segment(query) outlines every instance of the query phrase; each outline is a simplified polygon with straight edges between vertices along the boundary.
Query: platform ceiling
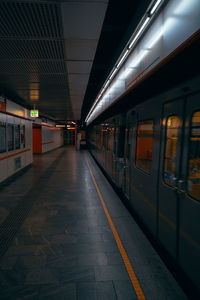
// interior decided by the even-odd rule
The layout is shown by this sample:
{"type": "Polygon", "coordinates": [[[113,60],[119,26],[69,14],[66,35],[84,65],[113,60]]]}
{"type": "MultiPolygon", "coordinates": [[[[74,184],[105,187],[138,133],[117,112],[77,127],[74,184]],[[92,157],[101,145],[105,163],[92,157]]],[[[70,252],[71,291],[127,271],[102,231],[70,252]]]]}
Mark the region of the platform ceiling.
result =
{"type": "Polygon", "coordinates": [[[68,0],[64,1],[42,0],[28,0],[20,1],[9,0],[0,2],[0,37],[1,41],[0,52],[0,93],[8,98],[29,108],[35,104],[42,114],[49,116],[58,121],[77,120],[81,119],[81,109],[83,119],[111,68],[121,51],[149,4],[150,0],[137,1],[99,0],[68,0]]]}

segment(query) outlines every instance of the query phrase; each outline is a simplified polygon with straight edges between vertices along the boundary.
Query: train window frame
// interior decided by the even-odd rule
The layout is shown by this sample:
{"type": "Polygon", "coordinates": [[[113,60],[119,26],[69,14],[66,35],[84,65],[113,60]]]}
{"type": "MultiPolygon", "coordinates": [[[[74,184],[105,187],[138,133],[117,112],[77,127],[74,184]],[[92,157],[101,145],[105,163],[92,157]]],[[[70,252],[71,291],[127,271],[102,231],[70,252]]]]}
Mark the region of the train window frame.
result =
{"type": "Polygon", "coordinates": [[[137,120],[136,133],[136,137],[135,135],[136,141],[136,145],[135,158],[134,162],[135,164],[135,168],[139,170],[143,173],[150,176],[152,175],[152,165],[151,167],[151,171],[149,172],[136,164],[137,162],[137,158],[138,136],[138,128],[140,123],[150,122],[150,120],[153,124],[152,128],[153,132],[152,137],[152,160],[151,160],[153,163],[153,151],[154,147],[155,131],[155,119],[153,118],[151,119],[147,119],[137,120]]]}
{"type": "Polygon", "coordinates": [[[7,126],[6,122],[2,121],[0,121],[0,126],[1,126],[5,129],[4,132],[4,136],[5,148],[2,148],[2,151],[0,147],[0,154],[8,152],[7,151],[7,126]]]}
{"type": "MultiPolygon", "coordinates": [[[[176,184],[172,185],[171,185],[165,181],[164,173],[165,173],[164,169],[165,165],[165,161],[166,145],[167,130],[167,126],[165,126],[164,135],[164,148],[162,160],[162,180],[164,184],[171,188],[175,188],[176,184]]],[[[179,115],[176,113],[172,113],[168,115],[167,114],[166,121],[166,125],[168,120],[171,117],[178,117],[181,123],[181,121],[179,115]]],[[[178,133],[178,140],[179,138],[179,134],[180,126],[179,124],[178,133]]],[[[177,146],[178,148],[179,139],[177,142],[177,146]]],[[[175,172],[175,178],[177,174],[175,172]]],[[[175,169],[176,171],[176,166],[175,169]]]]}
{"type": "Polygon", "coordinates": [[[12,123],[7,123],[7,151],[10,152],[15,150],[15,146],[14,131],[14,124],[12,123]],[[12,129],[12,148],[9,148],[9,144],[8,144],[10,140],[9,139],[9,127],[13,128],[12,129]]]}
{"type": "Polygon", "coordinates": [[[191,112],[189,124],[189,129],[188,140],[187,138],[188,142],[188,146],[187,161],[187,166],[185,182],[185,189],[187,196],[198,202],[200,202],[200,198],[197,198],[191,194],[190,193],[188,187],[189,183],[188,185],[189,178],[188,180],[189,172],[189,161],[190,161],[189,157],[191,146],[192,129],[193,128],[192,123],[192,119],[194,115],[196,112],[200,112],[200,109],[195,109],[195,110],[191,112]]]}
{"type": "Polygon", "coordinates": [[[21,147],[21,131],[20,124],[13,124],[14,126],[14,150],[19,150],[21,147]]]}

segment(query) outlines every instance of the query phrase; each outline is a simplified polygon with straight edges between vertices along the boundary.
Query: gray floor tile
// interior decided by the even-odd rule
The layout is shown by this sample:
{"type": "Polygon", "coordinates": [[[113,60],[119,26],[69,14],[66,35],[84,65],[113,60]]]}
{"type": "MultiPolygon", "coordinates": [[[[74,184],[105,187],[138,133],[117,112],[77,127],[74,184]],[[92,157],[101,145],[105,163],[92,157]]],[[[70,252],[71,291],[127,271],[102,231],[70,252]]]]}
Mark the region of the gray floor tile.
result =
{"type": "MultiPolygon", "coordinates": [[[[117,280],[119,281],[114,281],[114,286],[116,291],[117,297],[118,300],[136,300],[138,299],[134,289],[130,280],[125,281],[121,281],[117,280]]],[[[154,299],[156,300],[156,298],[154,299]]],[[[148,297],[147,298],[148,300],[148,297]]]]}
{"type": "Polygon", "coordinates": [[[112,281],[105,281],[103,282],[93,282],[95,283],[88,282],[78,283],[77,286],[77,300],[117,300],[117,299],[113,285],[112,281]]]}
{"type": "Polygon", "coordinates": [[[122,265],[109,265],[107,266],[95,266],[95,277],[96,281],[117,280],[128,280],[129,278],[128,274],[124,266],[122,265]]]}
{"type": "Polygon", "coordinates": [[[62,284],[55,285],[57,284],[49,285],[45,285],[41,286],[39,295],[38,299],[41,300],[75,300],[77,299],[76,294],[76,285],[72,283],[67,283],[69,284],[60,285],[62,284]]]}
{"type": "Polygon", "coordinates": [[[107,265],[108,261],[107,256],[105,253],[97,253],[95,254],[79,255],[78,258],[78,265],[88,265],[86,266],[94,265],[92,266],[99,265],[107,265]]]}

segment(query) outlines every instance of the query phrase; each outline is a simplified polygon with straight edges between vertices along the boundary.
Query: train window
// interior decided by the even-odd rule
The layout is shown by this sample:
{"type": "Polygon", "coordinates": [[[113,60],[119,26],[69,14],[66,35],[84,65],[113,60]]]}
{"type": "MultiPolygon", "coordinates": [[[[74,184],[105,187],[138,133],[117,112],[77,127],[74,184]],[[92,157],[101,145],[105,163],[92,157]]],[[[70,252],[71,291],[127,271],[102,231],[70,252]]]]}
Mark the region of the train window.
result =
{"type": "Polygon", "coordinates": [[[180,120],[178,116],[173,115],[173,116],[168,117],[167,121],[165,146],[164,167],[164,180],[168,185],[173,186],[175,185],[175,181],[174,181],[176,169],[176,157],[178,141],[178,132],[180,124],[180,120]]]}
{"type": "Polygon", "coordinates": [[[15,149],[20,149],[20,125],[14,125],[14,129],[15,141],[15,149]]]}
{"type": "Polygon", "coordinates": [[[14,150],[14,125],[10,124],[8,124],[8,151],[10,151],[14,150]]]}
{"type": "Polygon", "coordinates": [[[136,161],[136,166],[148,172],[149,173],[151,173],[152,165],[152,158],[153,138],[153,122],[154,121],[150,120],[149,121],[141,122],[138,123],[137,138],[137,142],[136,161]]]}
{"type": "Polygon", "coordinates": [[[188,169],[188,176],[187,181],[188,193],[195,198],[200,199],[200,111],[193,113],[192,120],[191,128],[190,141],[190,148],[189,152],[188,169]]]}
{"type": "Polygon", "coordinates": [[[102,134],[103,134],[102,137],[102,144],[104,151],[106,148],[106,141],[107,131],[104,127],[102,134]]]}
{"type": "Polygon", "coordinates": [[[21,143],[23,148],[25,148],[25,125],[23,125],[21,131],[21,143]]]}
{"type": "Polygon", "coordinates": [[[107,151],[112,151],[113,149],[112,150],[113,144],[113,128],[108,128],[107,133],[107,151]]]}
{"type": "Polygon", "coordinates": [[[0,153],[6,152],[6,123],[2,122],[0,122],[0,153]]]}

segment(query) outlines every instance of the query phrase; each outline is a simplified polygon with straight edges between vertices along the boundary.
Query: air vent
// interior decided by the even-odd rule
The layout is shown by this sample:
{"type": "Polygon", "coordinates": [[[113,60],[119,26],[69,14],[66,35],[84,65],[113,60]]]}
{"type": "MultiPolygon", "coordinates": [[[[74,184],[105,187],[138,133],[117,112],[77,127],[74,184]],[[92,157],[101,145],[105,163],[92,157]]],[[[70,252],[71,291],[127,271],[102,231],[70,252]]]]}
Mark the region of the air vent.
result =
{"type": "Polygon", "coordinates": [[[63,41],[43,40],[1,40],[0,55],[0,59],[64,59],[63,41]]]}
{"type": "Polygon", "coordinates": [[[1,21],[0,32],[0,38],[9,38],[13,37],[18,38],[31,38],[38,37],[42,38],[47,37],[61,37],[61,32],[60,21],[57,4],[49,3],[35,3],[37,2],[27,3],[4,2],[0,4],[0,17],[1,21]]]}

